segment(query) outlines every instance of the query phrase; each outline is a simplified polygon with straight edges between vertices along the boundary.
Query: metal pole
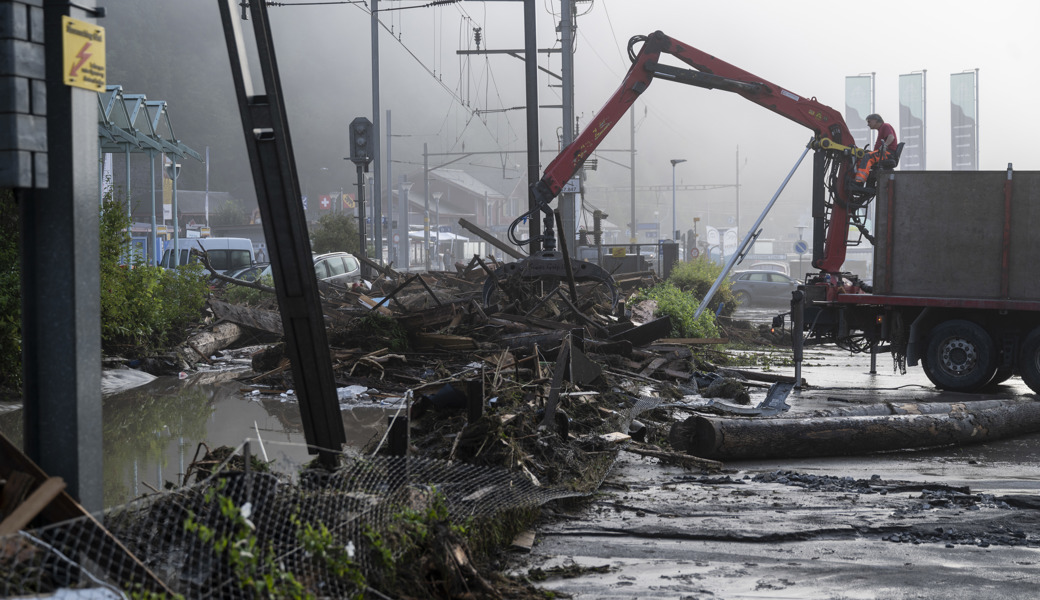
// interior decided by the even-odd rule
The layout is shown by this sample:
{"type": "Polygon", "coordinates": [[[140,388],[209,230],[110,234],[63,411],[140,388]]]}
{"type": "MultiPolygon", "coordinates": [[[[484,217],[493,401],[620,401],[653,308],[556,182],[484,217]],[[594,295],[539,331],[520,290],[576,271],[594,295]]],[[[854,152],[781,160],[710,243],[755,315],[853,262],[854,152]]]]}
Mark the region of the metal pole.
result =
{"type": "MultiPolygon", "coordinates": [[[[364,164],[357,164],[357,191],[358,220],[360,244],[359,255],[363,258],[367,258],[367,231],[364,204],[365,195],[364,192],[364,164]]],[[[361,271],[363,277],[368,278],[370,274],[369,268],[366,262],[362,260],[361,271]]]]}
{"type": "Polygon", "coordinates": [[[153,266],[158,266],[159,260],[157,249],[157,233],[156,212],[155,203],[156,199],[155,186],[155,154],[154,150],[149,150],[150,166],[151,192],[151,223],[150,244],[149,255],[150,259],[149,263],[153,266]]]}
{"type": "MultiPolygon", "coordinates": [[[[433,195],[436,205],[435,228],[435,249],[439,254],[439,234],[440,230],[439,209],[440,200],[443,194],[442,192],[434,192],[433,195]]],[[[446,266],[442,262],[442,269],[446,270],[446,266]]]]}
{"type": "Polygon", "coordinates": [[[431,268],[430,249],[430,226],[429,201],[430,197],[429,184],[428,155],[428,150],[427,143],[424,142],[423,148],[424,166],[424,242],[425,271],[429,272],[431,268]]]}
{"type": "Polygon", "coordinates": [[[206,146],[206,168],[205,177],[206,181],[205,198],[205,220],[206,226],[208,229],[210,225],[209,214],[209,199],[210,183],[209,179],[210,171],[210,163],[209,146],[206,146]]]}
{"type": "Polygon", "coordinates": [[[391,112],[388,108],[386,111],[386,165],[387,189],[387,208],[388,230],[387,237],[388,257],[388,261],[396,265],[397,261],[397,246],[394,242],[394,234],[397,233],[397,229],[394,225],[393,212],[393,190],[394,188],[392,174],[391,143],[391,112]]]}
{"type": "Polygon", "coordinates": [[[676,165],[687,161],[684,159],[672,159],[671,162],[673,169],[672,194],[672,235],[671,237],[674,241],[678,241],[676,212],[676,186],[675,169],[676,165]]]}
{"type": "Polygon", "coordinates": [[[178,190],[177,181],[179,172],[177,160],[178,157],[175,154],[172,164],[171,172],[172,186],[172,202],[174,238],[174,255],[171,261],[172,266],[179,266],[179,230],[178,207],[178,190]]]}
{"type": "MultiPolygon", "coordinates": [[[[533,192],[534,184],[540,180],[540,170],[538,124],[538,68],[536,22],[536,7],[535,0],[524,0],[525,49],[526,120],[528,167],[528,187],[529,209],[532,213],[528,223],[530,238],[536,238],[543,233],[538,219],[540,211],[533,192]]],[[[543,244],[534,240],[530,245],[531,255],[541,250],[543,244]]]]}
{"type": "MultiPolygon", "coordinates": [[[[561,0],[561,20],[560,24],[561,46],[562,103],[562,144],[565,148],[570,145],[574,137],[574,100],[573,55],[574,13],[572,0],[561,0]]],[[[575,245],[572,237],[577,229],[578,210],[577,195],[572,192],[562,193],[559,207],[562,225],[558,233],[559,239],[566,239],[573,255],[575,245]]]]}
{"type": "Polygon", "coordinates": [[[375,244],[376,260],[382,263],[383,255],[382,209],[381,208],[382,198],[380,141],[379,52],[378,35],[379,31],[378,8],[379,0],[371,0],[371,13],[372,93],[372,132],[371,136],[373,167],[373,191],[372,195],[373,209],[373,236],[375,244]]]}
{"type": "Polygon", "coordinates": [[[631,211],[630,238],[629,243],[634,245],[637,241],[637,237],[636,233],[637,227],[635,188],[635,123],[634,110],[630,110],[630,189],[631,211]]]}

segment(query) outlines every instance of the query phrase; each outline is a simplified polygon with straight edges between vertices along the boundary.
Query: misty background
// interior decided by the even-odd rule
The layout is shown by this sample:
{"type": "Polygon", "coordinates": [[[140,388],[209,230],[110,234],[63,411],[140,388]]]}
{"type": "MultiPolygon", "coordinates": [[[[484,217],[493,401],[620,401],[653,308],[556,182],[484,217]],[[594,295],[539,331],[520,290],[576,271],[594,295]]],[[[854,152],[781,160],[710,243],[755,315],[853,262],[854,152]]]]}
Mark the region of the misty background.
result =
{"type": "MultiPolygon", "coordinates": [[[[799,0],[783,3],[747,0],[713,3],[676,0],[597,0],[575,2],[575,114],[580,129],[587,125],[621,80],[630,63],[625,52],[629,38],[658,30],[792,91],[815,99],[844,113],[844,77],[866,73],[876,74],[876,110],[898,129],[897,75],[926,70],[928,170],[949,170],[949,74],[979,68],[980,157],[982,169],[1039,169],[1040,161],[1030,147],[1040,131],[1031,115],[1040,42],[1032,29],[1040,20],[1040,3],[1022,1],[911,3],[884,0],[864,5],[833,6],[799,0]]],[[[477,155],[451,165],[497,186],[526,185],[524,64],[508,55],[458,56],[457,51],[479,48],[494,50],[524,48],[523,5],[519,2],[463,2],[426,8],[426,2],[382,0],[380,39],[381,148],[386,154],[386,110],[391,111],[393,176],[421,174],[424,142],[430,153],[512,151],[509,156],[477,155]]],[[[807,129],[732,94],[657,80],[635,105],[636,186],[658,186],[636,194],[639,221],[659,220],[667,232],[671,219],[673,159],[686,159],[674,169],[679,230],[686,231],[699,216],[702,226],[734,227],[738,208],[742,237],[796,162],[811,134],[807,129]]],[[[155,100],[167,100],[176,138],[202,154],[209,148],[209,190],[229,192],[250,210],[256,203],[216,0],[110,0],[100,25],[106,27],[108,83],[155,100]]],[[[357,116],[372,117],[371,19],[366,3],[282,3],[268,7],[302,192],[310,196],[340,190],[354,192],[355,168],[349,160],[347,125],[357,116]]],[[[629,220],[629,123],[627,115],[600,146],[597,170],[588,174],[586,202],[611,214],[610,220],[624,227],[629,220]]],[[[764,225],[763,238],[796,239],[798,226],[810,225],[810,163],[804,162],[764,225]]],[[[559,149],[562,110],[543,107],[539,113],[543,169],[559,149]]],[[[559,2],[538,2],[537,47],[559,49],[559,2]]],[[[206,167],[186,158],[179,181],[180,190],[206,190],[206,167]]],[[[559,105],[563,99],[557,79],[539,73],[539,105],[559,105]]],[[[539,53],[539,66],[560,74],[560,55],[539,53]]],[[[147,160],[135,155],[134,170],[147,171],[147,160]]],[[[147,177],[136,182],[137,194],[147,187],[147,177]]]]}

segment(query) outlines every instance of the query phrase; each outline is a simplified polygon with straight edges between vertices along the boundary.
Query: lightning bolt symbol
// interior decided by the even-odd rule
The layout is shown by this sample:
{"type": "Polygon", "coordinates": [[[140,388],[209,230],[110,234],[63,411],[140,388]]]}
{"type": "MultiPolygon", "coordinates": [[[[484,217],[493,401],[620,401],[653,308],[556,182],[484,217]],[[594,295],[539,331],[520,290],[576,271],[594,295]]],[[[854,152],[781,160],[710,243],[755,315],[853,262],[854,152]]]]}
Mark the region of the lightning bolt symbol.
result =
{"type": "Polygon", "coordinates": [[[82,49],[78,52],[76,56],[79,60],[72,68],[69,73],[69,77],[75,77],[78,71],[87,61],[91,57],[93,53],[88,53],[87,51],[90,47],[92,43],[90,42],[86,42],[82,49]]]}

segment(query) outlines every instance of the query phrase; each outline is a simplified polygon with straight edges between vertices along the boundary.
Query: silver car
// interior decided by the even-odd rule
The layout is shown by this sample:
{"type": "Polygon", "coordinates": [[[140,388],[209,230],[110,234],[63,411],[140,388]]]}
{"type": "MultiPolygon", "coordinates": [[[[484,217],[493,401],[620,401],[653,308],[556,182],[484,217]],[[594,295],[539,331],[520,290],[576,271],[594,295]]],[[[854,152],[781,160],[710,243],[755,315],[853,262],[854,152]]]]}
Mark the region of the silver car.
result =
{"type": "Polygon", "coordinates": [[[797,289],[798,282],[783,273],[767,270],[749,270],[735,273],[730,276],[731,288],[734,298],[739,306],[747,306],[752,304],[771,305],[787,303],[791,301],[791,292],[797,289]]]}
{"type": "Polygon", "coordinates": [[[335,252],[314,256],[314,268],[318,280],[342,284],[349,284],[359,281],[361,276],[360,261],[350,253],[342,252],[335,252]]]}
{"type": "MultiPolygon", "coordinates": [[[[345,252],[335,252],[323,254],[313,255],[314,267],[316,276],[319,281],[348,285],[361,281],[360,261],[352,254],[345,252]]],[[[269,265],[260,276],[271,276],[271,269],[269,265]]]]}

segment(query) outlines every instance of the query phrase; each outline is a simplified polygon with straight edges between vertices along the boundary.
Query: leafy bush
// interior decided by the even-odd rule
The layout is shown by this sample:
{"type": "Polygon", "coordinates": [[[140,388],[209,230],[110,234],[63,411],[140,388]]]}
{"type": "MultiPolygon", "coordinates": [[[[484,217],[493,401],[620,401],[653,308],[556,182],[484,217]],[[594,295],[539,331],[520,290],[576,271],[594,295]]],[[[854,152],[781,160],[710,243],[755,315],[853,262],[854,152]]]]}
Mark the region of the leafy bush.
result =
{"type": "Polygon", "coordinates": [[[129,220],[122,202],[107,197],[101,208],[100,229],[100,288],[102,348],[108,353],[129,347],[142,351],[161,349],[180,340],[179,331],[200,319],[208,290],[201,265],[196,264],[168,270],[148,265],[143,256],[136,252],[128,255],[130,236],[128,230],[129,220]]]}
{"type": "Polygon", "coordinates": [[[310,235],[312,250],[317,253],[340,252],[347,252],[357,255],[360,247],[359,238],[359,231],[354,217],[343,214],[330,214],[320,218],[317,225],[310,235]]]}
{"type": "Polygon", "coordinates": [[[709,310],[705,310],[696,320],[694,317],[700,301],[693,295],[681,290],[670,282],[665,282],[644,290],[640,290],[634,297],[632,301],[654,300],[657,304],[655,316],[670,316],[672,328],[671,336],[683,338],[715,338],[720,336],[715,318],[715,314],[709,310]]]}
{"type": "MultiPolygon", "coordinates": [[[[683,291],[691,294],[696,298],[698,303],[704,298],[722,271],[722,266],[715,263],[704,257],[688,262],[680,262],[675,264],[667,281],[683,291]]],[[[722,305],[721,315],[726,316],[732,315],[736,308],[736,302],[732,294],[730,282],[727,277],[716,291],[705,310],[718,313],[719,305],[722,305]]]]}
{"type": "Polygon", "coordinates": [[[11,189],[0,189],[0,390],[18,390],[21,385],[21,321],[19,241],[20,235],[18,208],[11,189]]]}
{"type": "MultiPolygon", "coordinates": [[[[228,284],[224,290],[224,298],[227,302],[240,305],[251,306],[258,306],[275,297],[274,293],[264,291],[254,288],[240,285],[228,284]]],[[[274,286],[273,276],[264,276],[257,279],[256,283],[266,285],[270,287],[274,286]]]]}

